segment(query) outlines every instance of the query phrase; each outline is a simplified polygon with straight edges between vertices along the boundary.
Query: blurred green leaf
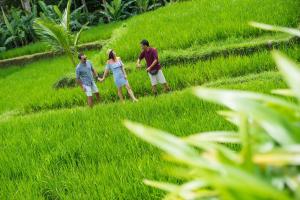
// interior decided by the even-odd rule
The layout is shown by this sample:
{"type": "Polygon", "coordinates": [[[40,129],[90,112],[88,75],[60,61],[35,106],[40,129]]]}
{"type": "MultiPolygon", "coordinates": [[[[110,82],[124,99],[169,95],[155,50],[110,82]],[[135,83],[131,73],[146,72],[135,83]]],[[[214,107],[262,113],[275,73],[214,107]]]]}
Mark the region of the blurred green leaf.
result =
{"type": "Polygon", "coordinates": [[[203,142],[210,142],[229,143],[238,143],[239,145],[240,141],[241,143],[239,134],[233,131],[217,131],[213,132],[205,132],[192,135],[189,136],[183,139],[186,141],[203,142]]]}
{"type": "Polygon", "coordinates": [[[174,192],[174,191],[178,190],[179,186],[174,184],[162,182],[155,181],[149,180],[145,179],[147,180],[144,180],[144,183],[147,185],[160,189],[164,191],[170,192],[174,192]]]}
{"type": "Polygon", "coordinates": [[[125,121],[124,124],[130,131],[140,138],[154,145],[163,150],[178,160],[182,162],[212,170],[219,170],[215,163],[211,163],[204,159],[200,157],[198,152],[194,148],[190,147],[187,143],[180,139],[168,133],[136,123],[128,121],[125,121]]]}
{"type": "Polygon", "coordinates": [[[277,90],[272,90],[272,93],[275,94],[283,96],[291,97],[295,97],[296,96],[294,92],[292,90],[288,89],[275,89],[277,90]]]}
{"type": "Polygon", "coordinates": [[[201,88],[203,87],[198,87],[194,89],[194,93],[199,97],[213,102],[221,104],[230,108],[231,109],[244,113],[261,125],[274,140],[280,144],[285,145],[292,144],[296,143],[299,139],[296,134],[298,132],[298,128],[293,124],[289,122],[289,120],[273,109],[259,103],[257,100],[264,100],[264,102],[269,102],[271,99],[274,103],[278,99],[264,95],[258,95],[251,93],[239,91],[224,90],[201,88]]]}
{"type": "Polygon", "coordinates": [[[265,153],[258,153],[254,155],[253,159],[255,163],[262,165],[284,166],[295,165],[300,166],[300,146],[298,145],[294,145],[284,148],[277,148],[265,153]]]}
{"type": "Polygon", "coordinates": [[[278,66],[278,67],[289,86],[300,102],[300,69],[298,65],[283,54],[277,51],[273,51],[273,56],[278,66]]]}
{"type": "Polygon", "coordinates": [[[249,23],[251,26],[265,30],[271,31],[275,31],[287,33],[295,36],[300,37],[300,30],[296,29],[283,27],[270,25],[262,23],[254,22],[249,22],[249,23]]]}

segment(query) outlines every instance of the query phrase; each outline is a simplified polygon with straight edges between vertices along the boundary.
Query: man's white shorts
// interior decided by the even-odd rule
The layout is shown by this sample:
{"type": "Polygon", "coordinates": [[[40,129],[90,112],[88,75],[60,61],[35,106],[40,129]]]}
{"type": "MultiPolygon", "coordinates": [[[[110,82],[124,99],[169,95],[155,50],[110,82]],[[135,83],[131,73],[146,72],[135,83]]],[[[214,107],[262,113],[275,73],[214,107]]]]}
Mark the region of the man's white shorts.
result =
{"type": "Polygon", "coordinates": [[[93,93],[98,93],[99,92],[97,87],[95,83],[93,82],[91,86],[83,85],[83,86],[85,90],[85,92],[88,97],[92,96],[93,93]]]}
{"type": "Polygon", "coordinates": [[[157,74],[155,75],[151,75],[149,72],[148,74],[150,78],[151,84],[153,86],[157,85],[158,83],[163,84],[167,83],[166,82],[166,80],[162,71],[163,70],[159,70],[157,74]]]}

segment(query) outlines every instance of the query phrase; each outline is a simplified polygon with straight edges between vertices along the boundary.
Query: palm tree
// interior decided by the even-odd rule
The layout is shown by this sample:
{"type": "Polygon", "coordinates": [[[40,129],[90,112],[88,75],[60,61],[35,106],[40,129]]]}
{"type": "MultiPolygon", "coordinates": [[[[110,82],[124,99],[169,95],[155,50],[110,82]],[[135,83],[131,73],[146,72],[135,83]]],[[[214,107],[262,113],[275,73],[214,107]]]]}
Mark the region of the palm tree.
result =
{"type": "Polygon", "coordinates": [[[65,53],[70,59],[74,67],[76,66],[75,59],[75,55],[77,52],[77,47],[78,43],[81,33],[85,27],[84,25],[76,35],[72,35],[70,28],[70,9],[72,0],[68,0],[67,7],[63,13],[59,14],[60,18],[59,20],[59,24],[54,21],[46,16],[44,16],[35,20],[33,25],[36,33],[42,41],[46,42],[51,46],[54,51],[61,52],[65,53]]]}

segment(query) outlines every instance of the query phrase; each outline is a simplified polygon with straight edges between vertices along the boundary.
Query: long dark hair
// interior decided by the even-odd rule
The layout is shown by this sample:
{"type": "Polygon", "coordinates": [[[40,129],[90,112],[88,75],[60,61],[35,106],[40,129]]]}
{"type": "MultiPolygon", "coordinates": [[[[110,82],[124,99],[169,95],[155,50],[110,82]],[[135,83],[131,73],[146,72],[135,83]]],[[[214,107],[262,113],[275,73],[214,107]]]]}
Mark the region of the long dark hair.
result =
{"type": "Polygon", "coordinates": [[[112,49],[109,53],[108,59],[110,60],[111,59],[115,61],[115,56],[113,51],[112,49]]]}

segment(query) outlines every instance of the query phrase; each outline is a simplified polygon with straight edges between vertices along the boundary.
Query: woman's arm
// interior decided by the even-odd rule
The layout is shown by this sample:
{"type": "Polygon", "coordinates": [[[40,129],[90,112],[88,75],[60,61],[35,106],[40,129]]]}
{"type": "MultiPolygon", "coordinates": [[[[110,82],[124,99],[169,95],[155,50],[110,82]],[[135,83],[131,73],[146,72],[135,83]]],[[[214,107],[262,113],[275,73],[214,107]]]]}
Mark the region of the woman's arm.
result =
{"type": "Polygon", "coordinates": [[[98,80],[102,82],[103,81],[104,81],[109,72],[109,70],[107,69],[105,69],[104,73],[102,78],[99,77],[98,80]]]}
{"type": "Polygon", "coordinates": [[[127,79],[127,74],[126,73],[124,64],[120,58],[118,58],[119,61],[121,65],[121,69],[123,73],[125,78],[127,79]]]}
{"type": "Polygon", "coordinates": [[[127,76],[123,63],[121,68],[123,73],[125,77],[126,80],[127,78],[127,76]]]}

